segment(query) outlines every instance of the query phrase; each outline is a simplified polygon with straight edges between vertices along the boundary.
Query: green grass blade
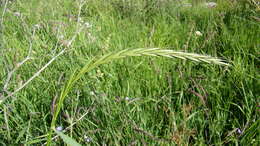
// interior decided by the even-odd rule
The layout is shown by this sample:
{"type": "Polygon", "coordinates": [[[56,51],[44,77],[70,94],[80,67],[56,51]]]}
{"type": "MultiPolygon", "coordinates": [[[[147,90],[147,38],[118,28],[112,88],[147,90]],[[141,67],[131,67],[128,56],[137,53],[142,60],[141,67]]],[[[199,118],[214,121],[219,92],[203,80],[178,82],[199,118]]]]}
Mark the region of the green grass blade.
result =
{"type": "Polygon", "coordinates": [[[64,134],[63,133],[56,130],[55,131],[57,134],[58,135],[62,138],[64,142],[70,146],[81,146],[81,144],[77,143],[75,140],[68,136],[64,134]]]}

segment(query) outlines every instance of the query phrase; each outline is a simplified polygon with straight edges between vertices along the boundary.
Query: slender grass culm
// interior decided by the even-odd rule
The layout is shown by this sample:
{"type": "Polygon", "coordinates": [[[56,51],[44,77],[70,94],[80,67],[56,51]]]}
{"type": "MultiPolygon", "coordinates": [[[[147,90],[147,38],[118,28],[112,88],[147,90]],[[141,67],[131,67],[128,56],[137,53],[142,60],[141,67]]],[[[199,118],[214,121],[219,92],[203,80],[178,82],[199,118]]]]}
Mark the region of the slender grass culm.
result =
{"type": "Polygon", "coordinates": [[[54,112],[51,124],[51,128],[48,135],[47,145],[51,145],[52,134],[55,129],[56,121],[64,101],[69,92],[71,91],[73,86],[76,82],[78,80],[86,73],[90,71],[96,67],[102,64],[104,64],[117,59],[134,56],[161,56],[171,58],[176,58],[184,60],[189,60],[197,62],[203,62],[211,64],[215,64],[220,65],[229,66],[229,64],[224,62],[225,61],[214,57],[203,55],[198,55],[200,54],[182,52],[170,50],[165,50],[158,48],[139,48],[137,49],[127,49],[117,52],[113,53],[109,53],[103,56],[94,58],[87,62],[83,68],[78,71],[74,71],[70,78],[65,85],[62,90],[56,106],[54,112]]]}

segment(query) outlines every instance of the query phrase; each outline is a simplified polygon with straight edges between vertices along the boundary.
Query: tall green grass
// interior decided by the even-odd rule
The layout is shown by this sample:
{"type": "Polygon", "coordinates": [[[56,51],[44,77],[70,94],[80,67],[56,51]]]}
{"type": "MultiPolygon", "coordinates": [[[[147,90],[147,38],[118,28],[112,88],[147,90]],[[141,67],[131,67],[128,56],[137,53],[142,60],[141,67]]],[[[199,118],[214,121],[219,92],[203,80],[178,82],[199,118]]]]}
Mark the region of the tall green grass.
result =
{"type": "Polygon", "coordinates": [[[114,53],[108,53],[101,57],[92,59],[87,63],[84,66],[78,73],[74,74],[72,74],[70,78],[64,87],[62,91],[58,100],[58,102],[54,111],[53,117],[51,125],[51,129],[49,135],[48,144],[51,144],[52,129],[55,129],[56,125],[56,121],[62,107],[65,99],[68,94],[72,89],[72,88],[77,81],[85,74],[89,72],[100,65],[105,64],[117,59],[134,56],[161,56],[171,58],[176,58],[185,60],[188,59],[197,62],[202,62],[215,64],[228,66],[230,65],[217,58],[214,58],[209,56],[205,56],[197,54],[192,53],[178,52],[170,50],[164,50],[157,48],[151,48],[147,49],[143,48],[138,48],[140,49],[127,49],[114,53]]]}
{"type": "MultiPolygon", "coordinates": [[[[84,28],[64,54],[60,56],[24,88],[3,102],[0,111],[0,143],[6,145],[29,144],[46,144],[50,127],[62,126],[66,135],[74,139],[81,144],[106,145],[125,145],[129,144],[146,145],[215,145],[234,144],[243,145],[247,144],[256,145],[259,141],[259,75],[259,39],[258,6],[251,1],[242,1],[232,2],[220,0],[216,1],[218,5],[215,9],[208,9],[195,6],[191,8],[183,7],[179,2],[171,1],[139,0],[135,2],[114,0],[108,1],[102,1],[90,0],[85,3],[80,12],[82,22],[78,24],[78,16],[80,1],[66,0],[49,1],[18,0],[8,3],[5,13],[1,32],[0,79],[0,97],[6,97],[35,74],[42,67],[66,46],[66,41],[71,39],[81,25],[88,23],[93,26],[84,28]],[[80,70],[87,62],[94,63],[95,56],[104,56],[111,52],[121,52],[126,48],[164,48],[173,52],[192,52],[198,54],[206,54],[219,57],[228,61],[233,67],[196,63],[179,59],[172,60],[159,57],[130,57],[99,66],[83,75],[77,76],[80,70]],[[13,73],[7,89],[3,91],[8,75],[28,54],[31,43],[31,59],[27,61],[13,73]],[[64,90],[74,77],[78,79],[65,94],[64,90]],[[63,100],[59,100],[62,95],[68,97],[63,100]],[[196,35],[196,31],[200,31],[202,35],[196,35]],[[33,37],[33,28],[37,28],[33,37]]],[[[62,145],[63,141],[52,133],[52,145],[62,145]]],[[[1,5],[2,13],[5,5],[1,5]]]]}

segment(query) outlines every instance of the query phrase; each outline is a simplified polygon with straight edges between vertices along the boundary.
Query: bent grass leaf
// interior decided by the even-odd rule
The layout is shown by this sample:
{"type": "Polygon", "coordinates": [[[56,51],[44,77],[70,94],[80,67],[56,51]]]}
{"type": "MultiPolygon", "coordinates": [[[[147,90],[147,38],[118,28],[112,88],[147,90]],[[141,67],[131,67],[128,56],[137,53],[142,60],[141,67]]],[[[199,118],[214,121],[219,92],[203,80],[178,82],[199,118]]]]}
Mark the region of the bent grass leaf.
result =
{"type": "Polygon", "coordinates": [[[57,134],[58,135],[59,135],[66,144],[70,146],[81,146],[81,144],[77,143],[75,140],[68,136],[59,131],[55,130],[55,131],[57,134]]]}

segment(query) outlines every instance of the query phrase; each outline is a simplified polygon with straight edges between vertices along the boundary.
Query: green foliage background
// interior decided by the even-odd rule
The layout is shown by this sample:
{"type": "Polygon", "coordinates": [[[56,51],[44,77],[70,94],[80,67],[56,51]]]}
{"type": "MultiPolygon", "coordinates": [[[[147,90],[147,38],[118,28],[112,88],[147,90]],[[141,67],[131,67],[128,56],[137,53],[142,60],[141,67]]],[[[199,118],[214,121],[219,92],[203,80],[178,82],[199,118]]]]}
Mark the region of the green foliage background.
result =
{"type": "MultiPolygon", "coordinates": [[[[92,57],[129,48],[151,48],[156,47],[212,55],[228,60],[232,67],[194,63],[187,61],[148,57],[130,58],[103,65],[87,74],[76,83],[73,90],[65,101],[58,119],[57,124],[67,128],[89,109],[89,113],[65,133],[81,144],[106,145],[124,145],[129,144],[146,145],[201,145],[245,144],[256,145],[259,141],[259,98],[260,94],[259,73],[259,47],[260,42],[259,7],[253,0],[243,1],[231,1],[217,0],[217,8],[206,8],[201,5],[196,5],[186,8],[184,2],[172,0],[135,0],[131,1],[115,0],[87,0],[80,11],[81,24],[86,23],[93,25],[80,32],[67,52],[58,58],[36,78],[23,89],[0,105],[0,143],[8,145],[21,144],[42,144],[46,142],[46,135],[50,129],[52,114],[51,106],[53,101],[59,94],[74,70],[81,68],[92,57]],[[92,138],[90,143],[86,142],[86,137],[92,138]],[[196,35],[195,31],[200,31],[202,36],[196,35]],[[239,128],[243,134],[238,133],[239,128]]],[[[32,59],[23,64],[13,75],[7,90],[12,92],[29,78],[60,51],[64,48],[64,41],[69,40],[78,29],[77,22],[80,1],[70,0],[14,0],[7,4],[5,9],[5,2],[1,2],[1,13],[5,12],[1,20],[0,74],[0,94],[5,96],[9,93],[2,91],[9,72],[21,61],[27,56],[31,40],[32,42],[32,59]],[[37,29],[32,40],[34,27],[37,29]]],[[[61,139],[57,139],[53,144],[59,145],[63,143],[61,139]]]]}

